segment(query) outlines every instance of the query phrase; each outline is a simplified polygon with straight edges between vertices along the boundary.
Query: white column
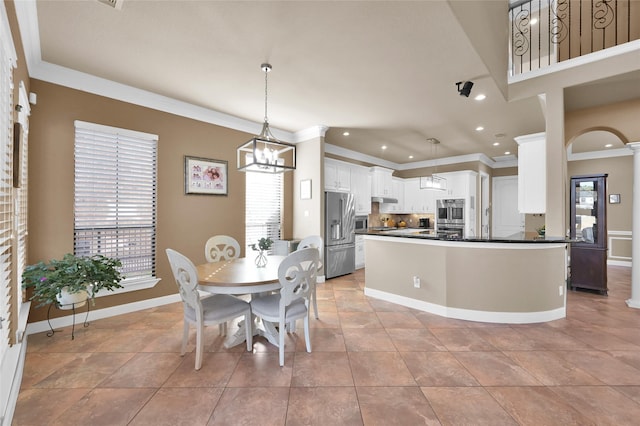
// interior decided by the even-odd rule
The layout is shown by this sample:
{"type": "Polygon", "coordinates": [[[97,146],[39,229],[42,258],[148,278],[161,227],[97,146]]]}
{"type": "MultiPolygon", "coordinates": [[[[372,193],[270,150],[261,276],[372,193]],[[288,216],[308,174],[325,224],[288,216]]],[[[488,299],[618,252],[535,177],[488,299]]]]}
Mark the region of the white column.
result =
{"type": "Polygon", "coordinates": [[[632,266],[631,289],[631,298],[626,301],[627,305],[632,308],[636,308],[640,309],[640,219],[640,142],[628,143],[628,147],[633,150],[633,194],[632,217],[632,266]]]}

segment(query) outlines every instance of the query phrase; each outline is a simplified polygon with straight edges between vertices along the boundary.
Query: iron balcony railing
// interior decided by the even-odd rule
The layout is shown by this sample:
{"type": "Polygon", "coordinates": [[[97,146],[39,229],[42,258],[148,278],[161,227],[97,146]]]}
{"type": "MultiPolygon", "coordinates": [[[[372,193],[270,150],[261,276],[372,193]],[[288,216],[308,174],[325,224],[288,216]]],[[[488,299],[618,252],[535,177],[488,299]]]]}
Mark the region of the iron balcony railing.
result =
{"type": "Polygon", "coordinates": [[[640,3],[636,0],[520,0],[511,2],[509,11],[510,29],[510,74],[515,75],[546,67],[553,64],[625,43],[640,38],[640,3]]]}

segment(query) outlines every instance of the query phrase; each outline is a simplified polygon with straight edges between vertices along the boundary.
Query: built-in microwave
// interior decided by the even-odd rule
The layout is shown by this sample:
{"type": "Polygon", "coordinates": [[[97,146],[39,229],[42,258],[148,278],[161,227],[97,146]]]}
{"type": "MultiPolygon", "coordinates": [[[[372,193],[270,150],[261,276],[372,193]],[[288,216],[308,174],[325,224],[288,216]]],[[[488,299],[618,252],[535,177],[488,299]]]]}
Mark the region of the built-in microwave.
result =
{"type": "Polygon", "coordinates": [[[357,231],[362,230],[366,231],[368,228],[368,217],[367,215],[364,215],[360,216],[356,216],[355,219],[355,230],[357,231]]]}

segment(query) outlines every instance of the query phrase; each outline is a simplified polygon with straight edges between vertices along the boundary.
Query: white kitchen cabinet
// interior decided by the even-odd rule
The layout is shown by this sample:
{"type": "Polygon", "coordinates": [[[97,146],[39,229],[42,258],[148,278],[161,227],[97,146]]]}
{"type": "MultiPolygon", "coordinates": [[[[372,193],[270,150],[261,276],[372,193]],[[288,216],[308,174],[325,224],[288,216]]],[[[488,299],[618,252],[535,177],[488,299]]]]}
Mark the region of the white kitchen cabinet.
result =
{"type": "Polygon", "coordinates": [[[518,144],[518,209],[520,213],[526,213],[537,214],[546,212],[546,136],[544,132],[514,138],[518,144]]]}
{"type": "Polygon", "coordinates": [[[365,267],[365,246],[364,237],[361,235],[356,235],[356,240],[355,244],[356,248],[355,255],[355,268],[360,269],[365,267]]]}
{"type": "Polygon", "coordinates": [[[372,187],[372,197],[391,197],[392,190],[392,178],[393,170],[380,167],[371,167],[372,187]]]}
{"type": "Polygon", "coordinates": [[[355,165],[351,165],[351,191],[354,195],[355,199],[356,215],[367,215],[371,213],[371,178],[369,168],[355,165]]]}
{"type": "Polygon", "coordinates": [[[442,173],[437,174],[446,179],[446,190],[438,192],[436,198],[467,198],[472,192],[475,197],[477,181],[477,172],[467,170],[465,171],[461,171],[442,173]]]}
{"type": "Polygon", "coordinates": [[[380,203],[380,213],[405,213],[404,204],[404,181],[403,179],[392,177],[391,189],[392,187],[389,197],[397,200],[397,203],[380,203]]]}
{"type": "MultiPolygon", "coordinates": [[[[431,191],[420,189],[420,178],[409,178],[404,180],[404,213],[429,213],[429,200],[428,193],[432,193],[434,191],[431,191]]],[[[433,208],[431,206],[431,212],[433,212],[433,208]]],[[[433,199],[431,196],[431,202],[433,199]]]]}
{"type": "Polygon", "coordinates": [[[325,170],[324,183],[325,190],[330,191],[347,192],[351,192],[351,167],[346,163],[330,159],[325,159],[324,166],[325,170]]]}

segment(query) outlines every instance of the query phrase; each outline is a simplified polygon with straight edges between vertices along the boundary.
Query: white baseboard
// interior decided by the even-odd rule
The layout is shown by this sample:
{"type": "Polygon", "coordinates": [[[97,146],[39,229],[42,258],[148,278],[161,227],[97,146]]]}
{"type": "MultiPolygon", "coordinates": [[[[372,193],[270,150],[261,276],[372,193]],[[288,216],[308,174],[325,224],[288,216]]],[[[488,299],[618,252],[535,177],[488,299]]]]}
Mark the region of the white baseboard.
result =
{"type": "Polygon", "coordinates": [[[632,267],[632,261],[628,261],[614,260],[608,259],[607,261],[607,265],[610,266],[615,266],[632,267]]]}
{"type": "Polygon", "coordinates": [[[513,324],[525,324],[546,322],[566,317],[566,308],[562,307],[548,311],[530,312],[492,312],[453,308],[431,303],[401,296],[378,290],[366,288],[364,291],[365,295],[386,301],[448,318],[490,323],[513,324]]]}
{"type": "MultiPolygon", "coordinates": [[[[177,294],[135,302],[97,310],[91,310],[89,314],[89,320],[95,320],[133,312],[177,302],[181,301],[179,294],[177,294]]],[[[50,326],[48,321],[44,320],[39,322],[29,323],[27,326],[27,334],[33,334],[45,331],[50,330],[50,326]]],[[[51,327],[56,328],[66,327],[72,325],[73,319],[72,315],[50,319],[51,327]]],[[[76,323],[84,318],[84,311],[76,313],[76,323]]]]}

